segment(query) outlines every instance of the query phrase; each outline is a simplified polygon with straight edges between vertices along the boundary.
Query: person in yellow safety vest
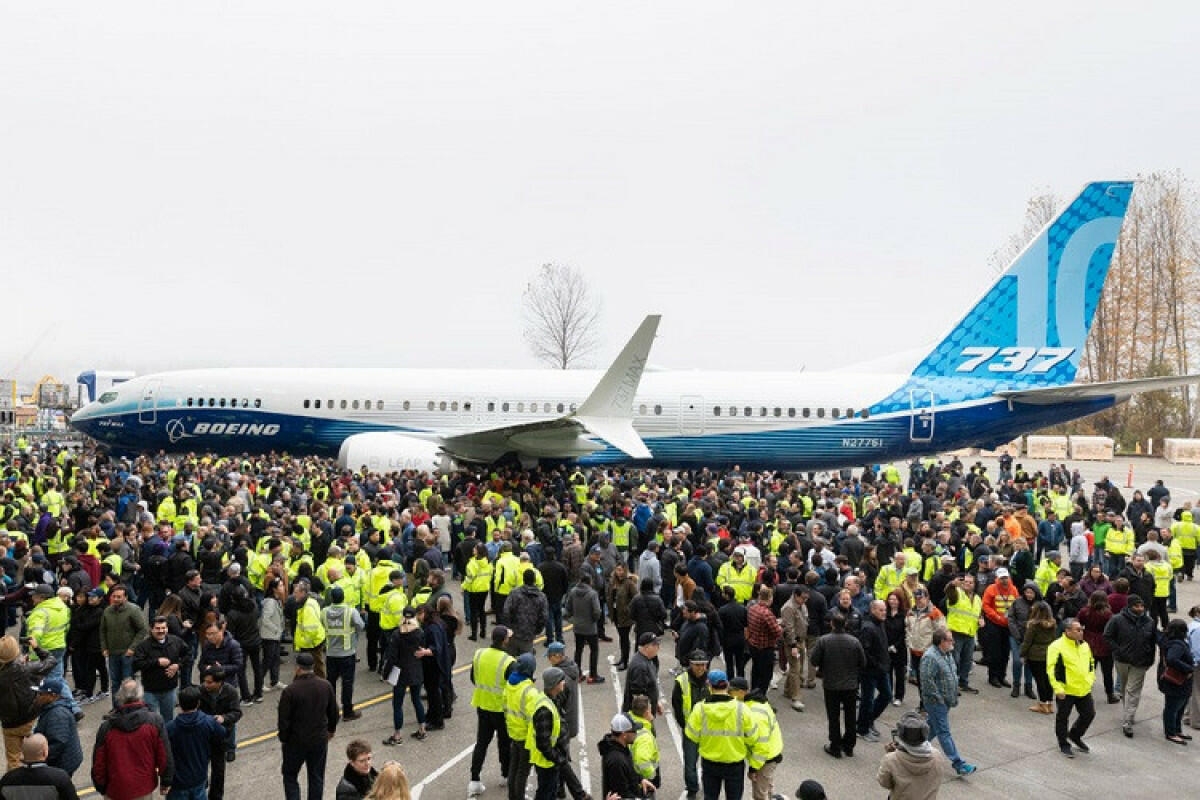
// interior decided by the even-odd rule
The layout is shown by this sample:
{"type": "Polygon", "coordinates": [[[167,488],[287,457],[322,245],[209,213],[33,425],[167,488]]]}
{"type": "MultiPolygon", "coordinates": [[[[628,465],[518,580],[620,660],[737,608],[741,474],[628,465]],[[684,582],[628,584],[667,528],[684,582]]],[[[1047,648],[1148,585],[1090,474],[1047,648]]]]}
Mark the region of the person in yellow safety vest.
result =
{"type": "Polygon", "coordinates": [[[1193,513],[1185,510],[1180,515],[1180,520],[1169,526],[1174,539],[1179,543],[1183,560],[1182,573],[1189,582],[1193,580],[1198,540],[1200,540],[1200,527],[1193,520],[1193,513]]]}
{"type": "Polygon", "coordinates": [[[660,762],[660,754],[653,723],[654,710],[648,696],[641,694],[633,696],[628,714],[634,725],[636,736],[630,748],[635,770],[640,778],[649,780],[657,787],[661,787],[660,762]]]}
{"type": "Polygon", "coordinates": [[[369,571],[364,580],[364,599],[367,609],[367,625],[366,632],[368,669],[374,673],[378,668],[380,655],[387,642],[381,631],[381,614],[385,598],[385,592],[390,586],[390,574],[397,566],[388,559],[378,561],[369,571]]]}
{"type": "Polygon", "coordinates": [[[297,651],[311,654],[314,659],[314,673],[321,678],[326,678],[324,647],[326,632],[323,622],[321,606],[317,598],[311,595],[309,581],[302,579],[295,582],[293,596],[298,603],[296,627],[294,637],[294,646],[297,651]]]}
{"type": "Polygon", "coordinates": [[[617,517],[612,519],[609,525],[612,536],[612,543],[627,563],[630,550],[633,544],[631,533],[635,530],[632,523],[627,518],[621,517],[617,517]]]}
{"type": "Polygon", "coordinates": [[[1133,554],[1135,541],[1133,531],[1125,527],[1120,519],[1117,519],[1107,533],[1104,544],[1107,566],[1107,574],[1114,576],[1118,575],[1125,566],[1127,557],[1133,554]]]}
{"type": "Polygon", "coordinates": [[[1085,753],[1089,750],[1082,740],[1095,715],[1092,693],[1095,676],[1095,659],[1087,642],[1083,640],[1084,633],[1082,624],[1073,619],[1067,621],[1062,636],[1047,647],[1046,673],[1058,704],[1058,717],[1056,721],[1056,733],[1060,750],[1065,756],[1074,757],[1072,745],[1085,753]],[[1072,709],[1076,709],[1080,715],[1069,731],[1067,724],[1072,709]]]}
{"type": "Polygon", "coordinates": [[[748,774],[753,790],[753,797],[773,798],[774,794],[774,777],[777,767],[782,760],[783,740],[781,729],[774,710],[765,697],[765,688],[760,688],[748,693],[746,688],[735,689],[734,683],[748,684],[744,677],[732,680],[730,694],[743,701],[755,718],[757,735],[748,757],[748,774]]]}
{"type": "Polygon", "coordinates": [[[178,512],[174,498],[168,494],[160,503],[156,511],[156,522],[173,524],[176,516],[178,512]]]}
{"type": "Polygon", "coordinates": [[[328,579],[328,572],[330,568],[337,567],[340,573],[342,572],[341,568],[344,564],[344,551],[336,545],[331,545],[327,553],[327,557],[314,571],[314,575],[324,583],[327,584],[333,582],[328,579]]]}
{"type": "Polygon", "coordinates": [[[1050,584],[1056,581],[1058,572],[1061,567],[1061,553],[1058,551],[1047,551],[1046,555],[1042,560],[1035,573],[1034,579],[1038,586],[1043,596],[1044,596],[1050,584]]]}
{"type": "Polygon", "coordinates": [[[501,544],[500,553],[494,564],[494,571],[492,585],[493,596],[492,601],[492,608],[499,619],[506,600],[520,576],[516,574],[519,566],[519,561],[512,551],[512,542],[505,541],[501,544]]]}
{"type": "Polygon", "coordinates": [[[33,651],[40,649],[47,651],[56,658],[58,662],[45,677],[63,678],[64,664],[71,613],[69,608],[55,593],[54,588],[47,584],[39,584],[33,591],[32,595],[35,605],[28,615],[26,627],[29,648],[33,651]]]}
{"type": "Polygon", "coordinates": [[[979,690],[969,685],[969,675],[974,664],[973,659],[976,639],[982,615],[982,598],[975,593],[976,584],[975,576],[968,573],[952,581],[946,588],[947,628],[953,633],[954,649],[954,656],[958,669],[958,683],[961,690],[968,693],[978,694],[979,690]]]}
{"type": "Polygon", "coordinates": [[[493,567],[487,556],[486,544],[476,543],[472,558],[467,562],[462,588],[466,594],[470,620],[470,631],[469,640],[474,641],[487,636],[487,622],[484,610],[488,593],[492,583],[493,567]]]}
{"type": "MultiPolygon", "coordinates": [[[[680,728],[686,728],[688,718],[694,706],[708,698],[707,674],[709,659],[708,654],[701,650],[696,650],[688,655],[688,669],[677,676],[673,685],[671,700],[674,717],[680,728]]],[[[685,736],[682,742],[683,769],[686,792],[690,795],[698,794],[700,787],[697,770],[699,753],[696,743],[685,736]]]]}
{"type": "Polygon", "coordinates": [[[875,581],[874,592],[876,598],[884,598],[894,590],[898,588],[903,584],[906,571],[907,557],[902,550],[894,554],[892,563],[881,567],[875,581]]]}
{"type": "Polygon", "coordinates": [[[473,687],[471,704],[477,711],[477,733],[471,762],[468,795],[473,797],[483,793],[486,787],[479,781],[487,750],[494,735],[498,738],[498,752],[502,777],[507,777],[510,754],[510,742],[504,714],[505,707],[504,694],[509,671],[515,669],[515,660],[505,650],[510,632],[502,625],[498,625],[493,629],[491,647],[477,649],[472,658],[470,677],[473,687]]]}
{"type": "Polygon", "coordinates": [[[365,582],[365,575],[359,568],[357,561],[350,557],[345,557],[343,564],[343,573],[340,579],[334,581],[335,585],[342,587],[346,597],[347,604],[362,610],[365,606],[364,590],[365,582]]]}
{"type": "Polygon", "coordinates": [[[253,587],[261,593],[264,589],[264,578],[273,560],[274,556],[280,553],[282,549],[282,543],[277,539],[271,538],[267,544],[266,551],[255,553],[248,563],[247,578],[253,587]]]}
{"type": "Polygon", "coordinates": [[[1147,559],[1144,570],[1154,577],[1154,590],[1153,599],[1150,605],[1151,615],[1161,624],[1161,630],[1165,631],[1169,622],[1168,603],[1173,575],[1173,571],[1169,563],[1163,559],[1160,551],[1151,549],[1147,553],[1147,559]]]}
{"type": "Polygon", "coordinates": [[[1178,540],[1174,538],[1168,530],[1161,531],[1162,543],[1167,547],[1168,561],[1172,569],[1172,578],[1168,602],[1168,612],[1177,613],[1177,583],[1182,579],[1183,557],[1183,552],[1178,540]]]}
{"type": "Polygon", "coordinates": [[[70,534],[62,530],[56,520],[49,529],[52,533],[47,540],[46,549],[47,554],[55,564],[69,552],[72,550],[69,540],[70,534]]]}
{"type": "Polygon", "coordinates": [[[357,645],[357,632],[365,629],[365,623],[357,610],[347,600],[341,586],[334,586],[330,591],[330,604],[322,610],[322,621],[326,634],[326,644],[329,676],[336,693],[337,681],[342,680],[342,690],[340,695],[343,721],[361,718],[361,712],[354,711],[353,702],[357,645]]]}
{"type": "Polygon", "coordinates": [[[544,584],[542,576],[540,572],[533,564],[529,553],[522,552],[518,560],[517,567],[514,574],[514,583],[513,588],[523,585],[523,576],[525,572],[530,571],[534,572],[535,578],[535,584],[539,591],[544,589],[544,584]]]}
{"type": "MultiPolygon", "coordinates": [[[[560,765],[566,763],[562,723],[557,699],[566,689],[566,674],[558,667],[550,667],[543,674],[543,692],[537,692],[533,704],[523,749],[527,752],[529,762],[537,773],[537,786],[535,800],[553,800],[557,795],[560,765]]],[[[524,786],[519,788],[520,796],[524,798],[524,786]]]]}
{"type": "Polygon", "coordinates": [[[380,639],[386,644],[392,633],[399,625],[402,620],[404,609],[409,605],[407,595],[404,588],[404,573],[393,564],[393,568],[389,574],[389,585],[385,586],[381,594],[382,599],[379,616],[380,639]]]}
{"type": "Polygon", "coordinates": [[[747,564],[743,553],[735,551],[731,559],[722,565],[718,571],[716,581],[718,588],[723,589],[728,586],[733,589],[736,601],[744,605],[748,602],[752,595],[757,576],[756,571],[747,564]]]}
{"type": "Polygon", "coordinates": [[[42,495],[40,500],[52,517],[57,518],[61,515],[65,502],[62,494],[58,491],[56,482],[51,478],[47,483],[47,489],[42,495]]]}
{"type": "Polygon", "coordinates": [[[508,770],[509,800],[519,800],[523,797],[530,767],[529,753],[522,745],[527,739],[530,718],[539,695],[533,680],[536,669],[536,660],[532,653],[522,653],[516,660],[513,670],[509,673],[504,690],[504,712],[506,729],[511,742],[508,770]]]}
{"type": "Polygon", "coordinates": [[[729,680],[723,670],[711,670],[708,676],[709,698],[693,707],[686,726],[685,735],[698,745],[702,776],[706,789],[714,785],[723,789],[726,797],[738,797],[742,795],[745,777],[745,764],[758,736],[755,717],[744,704],[729,694],[729,680]]]}

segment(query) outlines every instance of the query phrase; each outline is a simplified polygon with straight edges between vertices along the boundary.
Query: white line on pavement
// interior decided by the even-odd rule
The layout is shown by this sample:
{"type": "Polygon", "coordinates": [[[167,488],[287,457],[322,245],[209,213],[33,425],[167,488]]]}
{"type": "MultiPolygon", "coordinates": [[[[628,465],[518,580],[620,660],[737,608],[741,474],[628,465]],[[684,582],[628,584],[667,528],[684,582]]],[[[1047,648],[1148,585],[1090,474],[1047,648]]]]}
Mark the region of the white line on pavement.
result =
{"type": "Polygon", "coordinates": [[[578,727],[579,749],[579,777],[584,790],[589,793],[591,788],[586,734],[586,728],[582,692],[576,690],[578,705],[579,723],[578,727]]]}
{"type": "Polygon", "coordinates": [[[450,760],[431,773],[416,785],[411,793],[414,800],[420,800],[422,793],[424,787],[430,784],[467,756],[473,752],[474,744],[466,748],[450,760]]]}

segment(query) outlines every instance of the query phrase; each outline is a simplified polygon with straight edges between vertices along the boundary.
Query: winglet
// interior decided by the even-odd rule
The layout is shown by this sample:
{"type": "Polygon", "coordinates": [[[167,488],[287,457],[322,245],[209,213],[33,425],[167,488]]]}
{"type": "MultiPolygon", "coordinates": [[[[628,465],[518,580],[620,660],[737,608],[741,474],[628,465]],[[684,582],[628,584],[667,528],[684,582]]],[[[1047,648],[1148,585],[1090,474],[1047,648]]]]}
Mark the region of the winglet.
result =
{"type": "Polygon", "coordinates": [[[591,393],[578,408],[575,417],[631,419],[633,401],[648,359],[648,355],[662,315],[648,315],[604,374],[591,393]]]}
{"type": "Polygon", "coordinates": [[[634,429],[632,423],[632,406],[654,339],[662,315],[648,315],[643,321],[589,395],[574,414],[574,419],[588,431],[634,458],[651,458],[651,453],[634,429]]]}

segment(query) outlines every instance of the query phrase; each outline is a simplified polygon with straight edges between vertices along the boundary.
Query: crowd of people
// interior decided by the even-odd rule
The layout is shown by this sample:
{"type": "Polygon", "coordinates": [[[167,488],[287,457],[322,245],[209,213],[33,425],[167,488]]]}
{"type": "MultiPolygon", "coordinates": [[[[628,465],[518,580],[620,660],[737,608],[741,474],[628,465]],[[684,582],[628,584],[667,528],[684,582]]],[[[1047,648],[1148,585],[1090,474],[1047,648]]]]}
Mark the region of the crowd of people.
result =
{"type": "MultiPolygon", "coordinates": [[[[771,690],[779,688],[785,707],[805,712],[807,692],[822,687],[830,758],[854,757],[858,744],[882,742],[878,720],[914,686],[916,706],[888,736],[877,779],[896,798],[933,796],[945,776],[976,771],[957,751],[949,720],[980,665],[990,686],[1029,697],[1033,713],[1051,715],[1063,756],[1087,753],[1094,675],[1099,666],[1106,702],[1122,704],[1122,732],[1131,738],[1148,672],[1163,696],[1164,741],[1185,747],[1199,724],[1200,606],[1175,619],[1177,583],[1192,580],[1200,530],[1187,503],[1174,503],[1162,482],[1128,499],[1106,478],[1087,491],[1066,465],[1031,475],[1005,458],[995,479],[981,466],[927,459],[910,463],[906,482],[895,465],[837,473],[825,480],[769,473],[516,467],[442,474],[368,474],[315,458],[154,455],[122,460],[87,448],[0,453],[0,564],[8,635],[0,639],[0,712],[8,769],[0,788],[40,782],[65,798],[84,759],[77,723],[94,703],[108,705],[92,748],[91,781],[106,798],[133,800],[163,789],[169,797],[222,799],[243,716],[275,692],[285,798],[299,798],[303,770],[310,800],[324,796],[329,741],[340,724],[362,718],[353,698],[364,673],[392,686],[392,723],[382,747],[424,740],[448,728],[459,701],[453,680],[459,646],[468,647],[476,735],[467,794],[483,796],[482,773],[493,738],[508,798],[590,798],[570,758],[579,727],[577,693],[606,679],[599,666],[600,641],[614,643],[613,667],[624,677],[621,710],[598,743],[604,800],[653,796],[666,785],[691,797],[774,798],[776,770],[787,754],[771,690]],[[667,713],[683,732],[683,775],[661,774],[656,720],[667,713]],[[290,684],[281,682],[281,662],[295,661],[290,684]],[[534,644],[545,637],[545,663],[539,671],[534,644]]],[[[409,797],[408,779],[396,761],[375,772],[371,745],[356,737],[334,790],[338,800],[409,797]]],[[[822,787],[808,780],[796,796],[823,797],[822,787]]]]}

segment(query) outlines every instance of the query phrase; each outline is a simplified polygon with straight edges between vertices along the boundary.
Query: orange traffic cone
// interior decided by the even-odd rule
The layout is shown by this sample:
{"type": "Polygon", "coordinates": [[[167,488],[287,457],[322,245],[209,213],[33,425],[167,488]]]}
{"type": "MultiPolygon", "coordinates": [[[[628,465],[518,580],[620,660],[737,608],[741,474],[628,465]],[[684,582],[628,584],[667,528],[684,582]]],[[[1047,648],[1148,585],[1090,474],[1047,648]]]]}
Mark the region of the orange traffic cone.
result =
{"type": "Polygon", "coordinates": [[[1126,485],[1126,488],[1133,488],[1133,467],[1131,463],[1128,469],[1126,485]]]}

